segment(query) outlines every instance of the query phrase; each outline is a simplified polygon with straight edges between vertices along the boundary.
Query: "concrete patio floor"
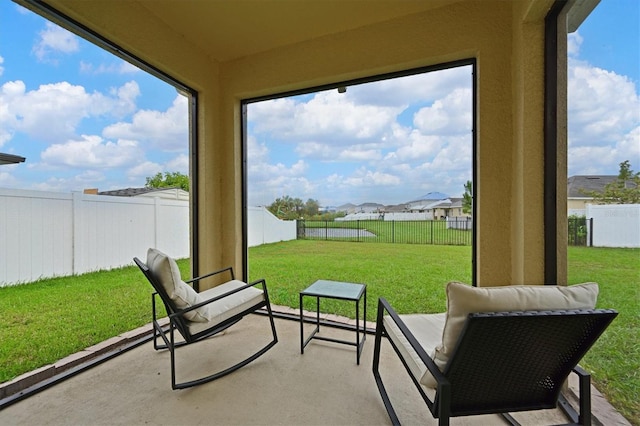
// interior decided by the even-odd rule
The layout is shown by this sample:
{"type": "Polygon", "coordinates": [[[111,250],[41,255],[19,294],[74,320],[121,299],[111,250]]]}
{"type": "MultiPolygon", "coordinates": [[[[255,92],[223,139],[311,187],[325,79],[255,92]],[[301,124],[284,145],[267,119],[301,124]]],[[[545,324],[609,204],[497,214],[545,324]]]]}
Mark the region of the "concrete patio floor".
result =
{"type": "MultiPolygon", "coordinates": [[[[0,425],[130,425],[153,424],[191,425],[202,424],[235,425],[385,425],[390,424],[371,371],[374,335],[367,336],[360,365],[356,365],[355,347],[314,340],[306,347],[304,355],[300,355],[300,330],[298,321],[278,319],[276,325],[280,342],[263,356],[242,369],[216,381],[185,390],[173,391],[170,386],[169,354],[165,351],[154,352],[151,341],[146,343],[7,407],[0,411],[0,425]]],[[[178,351],[178,378],[191,378],[227,365],[266,343],[269,333],[268,318],[258,315],[251,315],[222,335],[178,351]]],[[[405,424],[437,424],[424,405],[390,346],[385,344],[381,360],[381,372],[401,421],[405,424]]],[[[557,424],[567,422],[558,409],[514,414],[523,425],[557,424]]],[[[597,392],[592,397],[596,424],[628,424],[597,392]]],[[[498,416],[475,416],[452,419],[453,425],[502,425],[506,423],[498,416]]],[[[323,326],[320,333],[333,337],[352,339],[353,332],[323,326]]]]}

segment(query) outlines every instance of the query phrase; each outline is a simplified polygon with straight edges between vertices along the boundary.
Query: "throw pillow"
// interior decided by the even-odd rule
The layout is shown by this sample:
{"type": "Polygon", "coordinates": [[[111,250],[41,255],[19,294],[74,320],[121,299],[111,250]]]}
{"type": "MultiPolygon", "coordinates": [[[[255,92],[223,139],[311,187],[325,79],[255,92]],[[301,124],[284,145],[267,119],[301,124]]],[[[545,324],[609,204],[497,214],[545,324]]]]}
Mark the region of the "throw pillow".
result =
{"type": "MultiPolygon", "coordinates": [[[[170,299],[174,302],[176,309],[180,310],[188,308],[204,301],[196,291],[182,280],[178,266],[174,259],[154,248],[149,248],[147,255],[147,264],[154,278],[162,285],[170,299]]],[[[205,322],[209,321],[209,307],[206,305],[192,311],[185,313],[184,318],[190,321],[199,322],[205,322]]]]}

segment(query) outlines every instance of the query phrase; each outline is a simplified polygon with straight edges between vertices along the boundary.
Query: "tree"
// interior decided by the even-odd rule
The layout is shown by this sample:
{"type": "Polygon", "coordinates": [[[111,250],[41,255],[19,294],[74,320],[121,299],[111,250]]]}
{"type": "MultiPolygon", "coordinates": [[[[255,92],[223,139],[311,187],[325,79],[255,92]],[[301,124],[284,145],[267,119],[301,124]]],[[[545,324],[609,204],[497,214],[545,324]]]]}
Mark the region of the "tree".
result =
{"type": "Polygon", "coordinates": [[[306,215],[310,216],[314,216],[318,214],[319,212],[319,202],[316,200],[309,198],[306,202],[304,207],[306,215]]]}
{"type": "Polygon", "coordinates": [[[267,207],[268,210],[280,219],[292,220],[302,218],[308,218],[317,214],[319,209],[319,202],[309,198],[305,204],[300,198],[293,198],[288,195],[284,195],[283,197],[279,197],[267,207]]]}
{"type": "Polygon", "coordinates": [[[598,204],[640,204],[640,172],[633,172],[629,160],[620,163],[619,173],[616,180],[606,185],[602,192],[592,191],[586,193],[593,198],[594,202],[598,204]]]}
{"type": "Polygon", "coordinates": [[[463,195],[462,208],[463,213],[470,214],[472,213],[472,201],[473,197],[472,190],[472,183],[471,181],[467,181],[464,185],[464,189],[465,191],[463,195]]]}
{"type": "Polygon", "coordinates": [[[147,177],[145,187],[150,188],[173,188],[177,187],[189,192],[189,178],[188,176],[178,172],[165,172],[164,175],[159,172],[155,176],[151,177],[147,177]]]}

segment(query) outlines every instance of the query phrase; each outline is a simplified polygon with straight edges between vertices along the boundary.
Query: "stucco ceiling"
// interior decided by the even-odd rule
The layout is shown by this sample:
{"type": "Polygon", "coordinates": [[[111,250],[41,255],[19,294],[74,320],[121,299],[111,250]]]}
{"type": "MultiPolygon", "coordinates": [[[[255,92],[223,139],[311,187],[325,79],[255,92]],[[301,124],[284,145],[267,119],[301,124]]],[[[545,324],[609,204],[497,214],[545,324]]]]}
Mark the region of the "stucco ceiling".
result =
{"type": "Polygon", "coordinates": [[[460,0],[184,0],[135,0],[152,15],[207,53],[212,58],[223,62],[315,38],[341,32],[407,15],[434,9],[460,0]]]}

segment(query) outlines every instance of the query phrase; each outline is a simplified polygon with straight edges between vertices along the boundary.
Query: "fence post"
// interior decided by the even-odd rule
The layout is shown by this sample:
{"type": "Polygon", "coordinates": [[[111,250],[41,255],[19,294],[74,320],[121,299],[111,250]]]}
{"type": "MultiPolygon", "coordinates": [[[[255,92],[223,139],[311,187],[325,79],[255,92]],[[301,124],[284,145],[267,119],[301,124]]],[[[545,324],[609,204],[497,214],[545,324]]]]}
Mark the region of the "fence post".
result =
{"type": "Polygon", "coordinates": [[[86,252],[86,247],[83,247],[81,239],[84,234],[82,231],[83,218],[82,217],[82,194],[79,192],[73,192],[72,197],[72,269],[71,273],[72,275],[84,272],[81,267],[81,262],[80,253],[86,252]]]}
{"type": "Polygon", "coordinates": [[[430,231],[431,239],[431,243],[433,246],[434,242],[434,235],[433,237],[434,229],[434,220],[431,220],[430,222],[431,226],[430,231]]]}
{"type": "Polygon", "coordinates": [[[588,246],[591,247],[593,246],[593,218],[586,219],[589,221],[589,233],[588,246]]]}
{"type": "Polygon", "coordinates": [[[154,246],[152,247],[158,247],[159,235],[158,235],[161,230],[159,229],[160,213],[160,204],[159,206],[160,198],[158,197],[154,197],[154,246]]]}

